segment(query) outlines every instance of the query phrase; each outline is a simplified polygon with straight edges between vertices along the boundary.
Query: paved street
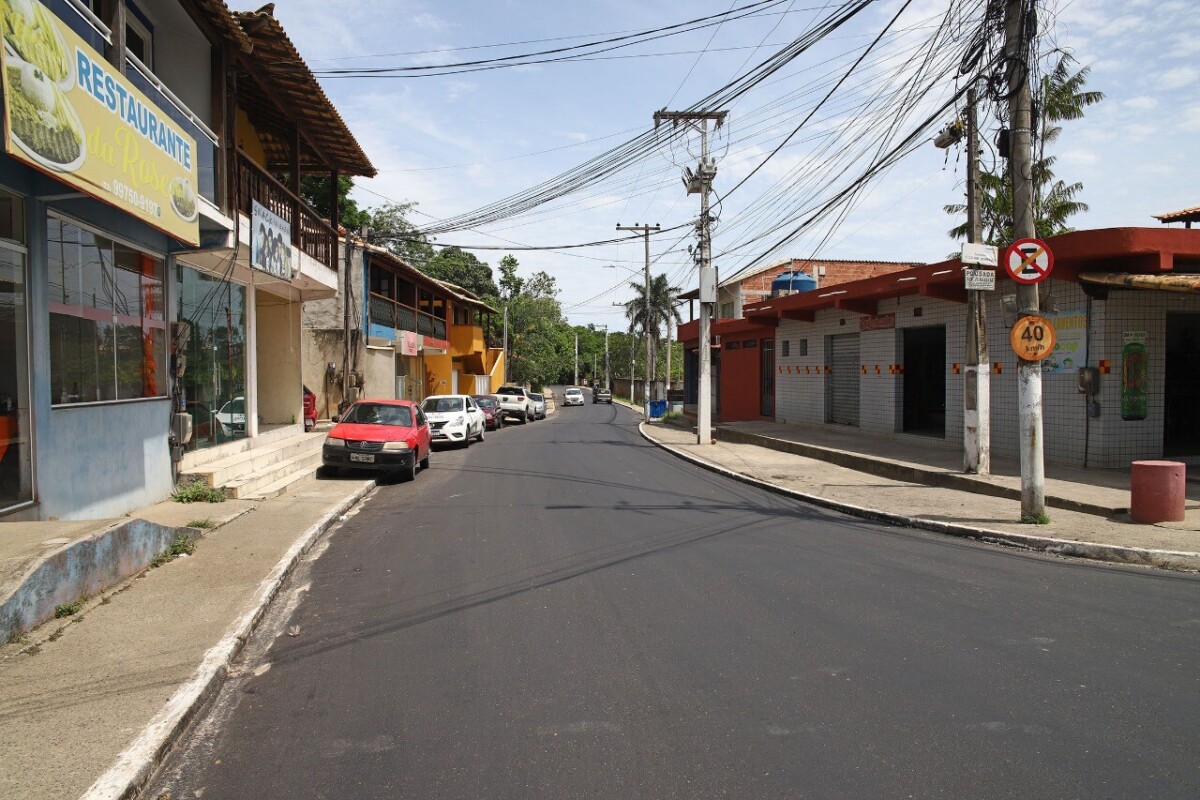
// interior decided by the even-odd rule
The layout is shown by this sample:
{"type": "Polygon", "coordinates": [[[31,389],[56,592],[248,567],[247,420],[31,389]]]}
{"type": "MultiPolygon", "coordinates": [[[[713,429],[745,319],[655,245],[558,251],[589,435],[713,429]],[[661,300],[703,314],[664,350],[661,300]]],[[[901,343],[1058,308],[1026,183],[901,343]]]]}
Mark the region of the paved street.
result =
{"type": "Polygon", "coordinates": [[[247,649],[246,663],[144,795],[175,798],[487,798],[1193,798],[1200,795],[1200,582],[1196,576],[1102,566],[998,549],[933,534],[877,526],[804,506],[706,472],[651,446],[638,435],[636,415],[624,408],[588,404],[530,425],[508,427],[466,450],[440,451],[415,483],[384,486],[309,559],[247,649]]]}

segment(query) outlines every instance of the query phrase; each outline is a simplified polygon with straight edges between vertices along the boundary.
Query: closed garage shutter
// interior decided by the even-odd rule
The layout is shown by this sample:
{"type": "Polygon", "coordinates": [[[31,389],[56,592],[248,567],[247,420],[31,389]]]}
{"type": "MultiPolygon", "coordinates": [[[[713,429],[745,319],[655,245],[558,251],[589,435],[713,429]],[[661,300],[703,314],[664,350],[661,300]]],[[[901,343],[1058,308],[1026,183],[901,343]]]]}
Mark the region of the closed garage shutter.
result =
{"type": "Polygon", "coordinates": [[[826,380],[827,394],[827,422],[857,426],[859,422],[859,405],[860,357],[859,334],[832,335],[829,340],[831,373],[826,380]]]}

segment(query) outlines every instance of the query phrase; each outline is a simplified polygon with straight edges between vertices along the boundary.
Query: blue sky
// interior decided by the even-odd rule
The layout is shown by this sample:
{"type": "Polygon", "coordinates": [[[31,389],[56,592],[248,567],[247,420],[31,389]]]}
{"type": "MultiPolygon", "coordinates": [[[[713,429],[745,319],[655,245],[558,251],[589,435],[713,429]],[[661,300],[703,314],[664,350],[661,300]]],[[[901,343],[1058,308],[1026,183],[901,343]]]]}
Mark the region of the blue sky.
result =
{"type": "MultiPolygon", "coordinates": [[[[418,201],[422,220],[458,215],[552,177],[651,126],[654,109],[687,107],[805,31],[823,1],[797,0],[775,8],[790,12],[734,22],[610,54],[624,57],[417,79],[323,79],[323,85],[381,174],[361,183],[356,198],[367,207],[390,199],[418,201]]],[[[1056,152],[1058,177],[1083,183],[1090,212],[1073,220],[1077,228],[1159,224],[1149,215],[1199,204],[1200,18],[1187,0],[1051,0],[1043,14],[1044,47],[1064,47],[1093,69],[1088,86],[1108,96],[1081,121],[1066,123],[1056,152]]],[[[780,250],[764,252],[772,237],[745,244],[826,165],[835,149],[852,139],[868,144],[892,116],[853,115],[851,108],[897,71],[901,56],[922,46],[946,0],[915,0],[895,24],[899,33],[879,43],[870,60],[815,119],[722,207],[713,249],[741,248],[717,262],[723,276],[767,258],[800,257],[936,261],[957,246],[945,235],[952,221],[940,208],[962,197],[962,150],[941,151],[927,144],[879,178],[837,226],[822,225],[780,250]]],[[[647,29],[724,11],[747,0],[548,2],[288,0],[274,11],[313,70],[361,66],[436,64],[577,43],[581,39],[459,51],[499,43],[647,29]]],[[[698,197],[686,195],[677,175],[696,155],[681,143],[645,160],[615,179],[526,216],[439,237],[439,242],[465,245],[558,244],[615,238],[617,222],[680,225],[698,214],[698,197]]],[[[883,0],[731,108],[727,135],[717,140],[717,193],[730,188],[782,140],[900,7],[900,0],[883,0]],[[779,103],[806,85],[813,93],[783,108],[779,103]]],[[[570,321],[625,327],[622,312],[611,304],[629,299],[625,272],[603,266],[641,267],[640,243],[557,252],[516,252],[524,273],[544,269],[557,277],[570,321]]],[[[696,285],[682,232],[654,239],[655,268],[686,288],[696,285]]],[[[954,88],[947,79],[925,98],[906,105],[900,122],[914,122],[954,88]]],[[[505,251],[478,251],[479,257],[495,265],[505,251]]]]}

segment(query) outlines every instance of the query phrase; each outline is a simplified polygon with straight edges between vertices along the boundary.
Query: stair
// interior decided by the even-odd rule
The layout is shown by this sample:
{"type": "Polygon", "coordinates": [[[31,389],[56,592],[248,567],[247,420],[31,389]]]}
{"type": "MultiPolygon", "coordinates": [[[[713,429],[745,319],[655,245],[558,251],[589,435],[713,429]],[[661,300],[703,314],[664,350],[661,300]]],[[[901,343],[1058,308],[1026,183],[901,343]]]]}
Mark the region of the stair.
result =
{"type": "Polygon", "coordinates": [[[294,483],[313,474],[321,462],[321,449],[325,436],[323,432],[297,434],[255,446],[250,449],[192,468],[181,476],[181,480],[198,480],[214,487],[223,488],[227,495],[235,499],[262,499],[275,496],[287,490],[294,483]]]}

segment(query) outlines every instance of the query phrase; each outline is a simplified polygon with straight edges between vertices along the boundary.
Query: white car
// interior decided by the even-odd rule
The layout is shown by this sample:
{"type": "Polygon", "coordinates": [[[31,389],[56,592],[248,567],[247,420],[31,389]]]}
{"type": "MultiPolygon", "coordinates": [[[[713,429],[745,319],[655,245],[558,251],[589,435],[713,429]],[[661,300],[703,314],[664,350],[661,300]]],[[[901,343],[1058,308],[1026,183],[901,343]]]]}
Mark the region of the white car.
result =
{"type": "Polygon", "coordinates": [[[446,442],[468,447],[472,440],[485,441],[486,416],[471,396],[465,395],[435,395],[425,399],[421,407],[429,423],[433,442],[446,442]]]}
{"type": "Polygon", "coordinates": [[[520,420],[523,424],[536,419],[533,400],[527,390],[519,386],[507,385],[500,388],[496,393],[500,412],[504,417],[520,420]]]}
{"type": "Polygon", "coordinates": [[[540,393],[534,393],[530,392],[529,396],[532,401],[534,409],[534,420],[544,419],[547,414],[547,403],[544,395],[540,393]]]}
{"type": "Polygon", "coordinates": [[[215,417],[220,421],[224,428],[235,436],[246,436],[245,398],[241,396],[237,396],[224,404],[215,417]]]}
{"type": "Polygon", "coordinates": [[[583,406],[585,403],[583,394],[581,388],[571,387],[565,390],[563,402],[565,407],[574,405],[583,406]]]}

